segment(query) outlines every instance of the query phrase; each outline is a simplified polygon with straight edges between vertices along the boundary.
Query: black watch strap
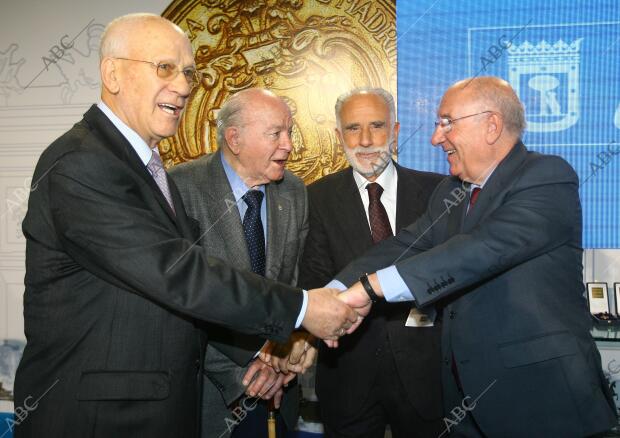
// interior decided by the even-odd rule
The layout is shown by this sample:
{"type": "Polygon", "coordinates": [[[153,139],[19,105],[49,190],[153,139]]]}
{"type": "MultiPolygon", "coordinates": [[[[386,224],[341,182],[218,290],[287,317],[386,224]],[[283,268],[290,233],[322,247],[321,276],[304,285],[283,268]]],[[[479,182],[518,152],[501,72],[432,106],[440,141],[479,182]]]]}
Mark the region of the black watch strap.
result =
{"type": "Polygon", "coordinates": [[[379,299],[379,298],[372,286],[368,278],[368,274],[363,274],[359,279],[359,280],[370,299],[373,303],[376,303],[379,299]]]}

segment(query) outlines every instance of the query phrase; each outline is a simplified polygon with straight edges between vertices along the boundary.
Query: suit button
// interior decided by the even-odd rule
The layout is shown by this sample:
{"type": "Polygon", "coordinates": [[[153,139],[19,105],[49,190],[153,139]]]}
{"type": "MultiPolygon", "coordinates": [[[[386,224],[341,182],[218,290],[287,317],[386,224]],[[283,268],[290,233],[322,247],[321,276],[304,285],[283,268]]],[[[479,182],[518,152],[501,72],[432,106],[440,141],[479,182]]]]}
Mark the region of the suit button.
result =
{"type": "Polygon", "coordinates": [[[456,315],[456,312],[451,310],[449,313],[449,317],[450,319],[454,319],[456,315]]]}
{"type": "Polygon", "coordinates": [[[380,346],[378,349],[377,347],[375,354],[377,357],[381,355],[382,353],[382,349],[380,346]]]}
{"type": "Polygon", "coordinates": [[[197,370],[199,370],[201,365],[201,363],[199,359],[196,359],[195,362],[195,366],[197,370]]]}
{"type": "Polygon", "coordinates": [[[450,362],[448,358],[444,358],[444,360],[443,361],[446,366],[451,364],[450,363],[450,362]]]}

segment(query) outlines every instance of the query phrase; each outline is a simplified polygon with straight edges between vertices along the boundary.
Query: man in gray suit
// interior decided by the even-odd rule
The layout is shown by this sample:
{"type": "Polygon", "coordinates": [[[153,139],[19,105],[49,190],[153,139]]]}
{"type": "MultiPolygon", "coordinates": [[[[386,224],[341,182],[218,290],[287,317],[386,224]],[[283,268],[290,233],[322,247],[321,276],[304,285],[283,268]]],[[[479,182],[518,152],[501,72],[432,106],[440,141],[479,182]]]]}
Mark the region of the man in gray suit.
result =
{"type": "Polygon", "coordinates": [[[582,437],[604,432],[616,424],[615,407],[601,369],[601,358],[590,333],[591,322],[583,295],[581,231],[581,212],[577,176],[569,164],[561,158],[528,151],[520,139],[525,126],[524,108],[508,82],[495,77],[481,77],[457,82],[443,96],[431,142],[445,151],[452,177],[443,180],[432,195],[426,212],[413,224],[373,248],[337,275],[338,281],[354,287],[344,295],[354,305],[370,304],[369,297],[384,296],[388,302],[414,301],[418,308],[433,304],[443,309],[442,340],[442,380],[445,415],[443,435],[474,437],[582,437]]]}
{"type": "MultiPolygon", "coordinates": [[[[306,191],[303,182],[284,167],[292,148],[291,140],[292,118],[289,108],[281,98],[266,90],[253,88],[236,93],[223,105],[218,114],[217,138],[219,149],[216,153],[173,167],[170,172],[180,191],[189,216],[199,220],[201,227],[201,244],[209,254],[224,259],[238,268],[252,270],[268,278],[293,285],[297,282],[298,264],[308,230],[308,211],[306,191]],[[244,199],[247,191],[260,192],[260,237],[258,245],[264,248],[264,265],[256,266],[254,242],[247,236],[247,223],[250,210],[244,199]]],[[[298,386],[293,385],[280,389],[296,375],[281,373],[255,356],[265,344],[262,338],[232,332],[220,327],[209,327],[209,340],[205,362],[206,379],[203,394],[202,437],[216,437],[226,435],[239,422],[232,436],[266,436],[267,412],[264,400],[240,415],[231,412],[232,406],[244,393],[265,399],[273,398],[277,408],[282,400],[281,415],[289,428],[294,427],[298,412],[298,386]]],[[[312,360],[315,350],[306,343],[306,332],[297,332],[293,339],[307,349],[305,361],[312,360]]],[[[285,431],[283,422],[279,421],[282,437],[285,431]]],[[[254,406],[248,399],[241,406],[254,406]]]]}

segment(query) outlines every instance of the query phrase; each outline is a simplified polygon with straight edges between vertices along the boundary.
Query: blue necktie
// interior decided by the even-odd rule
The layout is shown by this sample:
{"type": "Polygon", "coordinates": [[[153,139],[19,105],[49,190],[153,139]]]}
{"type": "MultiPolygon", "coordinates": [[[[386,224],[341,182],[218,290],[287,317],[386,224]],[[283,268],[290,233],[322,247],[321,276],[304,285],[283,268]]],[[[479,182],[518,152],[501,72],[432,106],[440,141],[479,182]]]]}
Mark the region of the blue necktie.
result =
{"type": "Polygon", "coordinates": [[[261,204],[264,195],[263,192],[256,190],[248,190],[243,197],[248,207],[243,218],[243,227],[249,255],[252,271],[257,274],[263,276],[265,275],[265,247],[264,230],[261,218],[261,204]]]}

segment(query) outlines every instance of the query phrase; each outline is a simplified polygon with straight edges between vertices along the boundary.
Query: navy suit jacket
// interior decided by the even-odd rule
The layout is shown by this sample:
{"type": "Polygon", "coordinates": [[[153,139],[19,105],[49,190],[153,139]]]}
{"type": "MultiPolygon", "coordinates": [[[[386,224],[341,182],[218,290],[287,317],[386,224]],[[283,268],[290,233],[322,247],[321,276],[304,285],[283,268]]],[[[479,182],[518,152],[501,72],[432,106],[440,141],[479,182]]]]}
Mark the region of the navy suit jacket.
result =
{"type": "MultiPolygon", "coordinates": [[[[584,287],[582,280],[581,213],[577,176],[571,166],[558,157],[530,152],[519,142],[495,170],[480,193],[475,206],[466,214],[467,197],[458,178],[447,178],[437,188],[424,215],[393,238],[379,244],[342,271],[336,278],[349,286],[362,274],[394,264],[420,306],[435,302],[444,305],[442,332],[443,380],[454,382],[451,369],[453,356],[465,396],[475,398],[488,388],[471,412],[483,433],[488,436],[518,437],[582,437],[607,430],[615,424],[614,408],[601,367],[600,355],[590,334],[591,322],[583,295],[584,287]]],[[[461,400],[453,400],[444,393],[446,411],[461,405],[461,400]]]]}

